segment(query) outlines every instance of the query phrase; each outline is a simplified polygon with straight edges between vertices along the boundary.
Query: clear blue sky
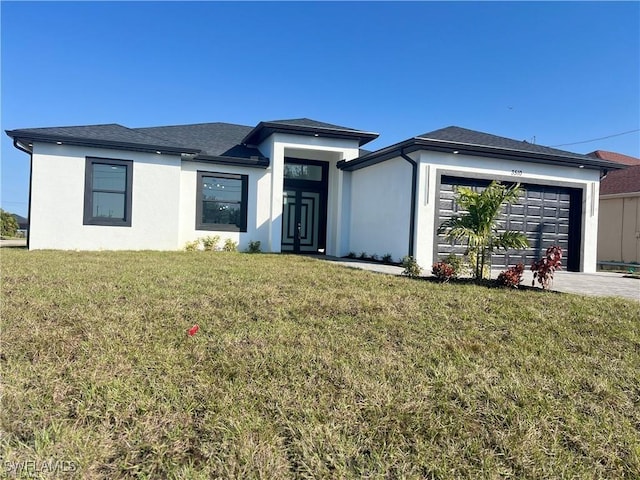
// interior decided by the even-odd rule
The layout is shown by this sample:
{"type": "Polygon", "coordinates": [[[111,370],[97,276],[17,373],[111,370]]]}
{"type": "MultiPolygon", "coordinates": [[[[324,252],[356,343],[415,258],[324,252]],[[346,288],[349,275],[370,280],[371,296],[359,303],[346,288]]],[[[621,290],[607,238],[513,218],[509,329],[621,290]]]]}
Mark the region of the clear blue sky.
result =
{"type": "MultiPolygon", "coordinates": [[[[379,148],[434,129],[454,125],[551,146],[596,138],[640,128],[640,2],[562,3],[369,3],[204,3],[1,2],[2,129],[111,123],[135,127],[220,121],[248,125],[268,120],[304,117],[380,133],[380,138],[366,148],[379,148]]],[[[28,156],[15,148],[2,132],[2,208],[26,216],[28,193],[28,156]]],[[[640,157],[640,132],[561,148],[580,153],[603,149],[640,157]]]]}

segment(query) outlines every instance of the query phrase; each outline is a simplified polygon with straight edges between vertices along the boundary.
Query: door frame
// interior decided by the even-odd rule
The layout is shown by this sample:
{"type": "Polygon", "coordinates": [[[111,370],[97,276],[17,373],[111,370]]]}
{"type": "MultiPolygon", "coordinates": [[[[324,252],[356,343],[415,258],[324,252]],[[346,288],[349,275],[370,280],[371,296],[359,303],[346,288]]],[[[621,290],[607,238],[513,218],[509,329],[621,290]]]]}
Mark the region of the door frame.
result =
{"type": "MultiPolygon", "coordinates": [[[[286,164],[307,165],[320,166],[322,169],[321,181],[306,180],[287,178],[283,176],[283,191],[288,190],[295,191],[298,199],[303,192],[310,192],[319,194],[320,199],[319,203],[318,236],[318,247],[316,252],[301,252],[299,238],[294,241],[294,247],[292,253],[297,254],[303,253],[308,254],[323,254],[326,250],[327,216],[328,203],[329,165],[327,161],[312,160],[290,157],[285,157],[284,162],[286,164]]],[[[299,220],[301,207],[301,202],[297,202],[294,216],[299,220]]],[[[283,206],[282,215],[284,216],[286,212],[283,201],[283,206]]],[[[283,230],[285,223],[283,218],[282,225],[283,230]]],[[[283,231],[281,243],[285,237],[283,231]]]]}

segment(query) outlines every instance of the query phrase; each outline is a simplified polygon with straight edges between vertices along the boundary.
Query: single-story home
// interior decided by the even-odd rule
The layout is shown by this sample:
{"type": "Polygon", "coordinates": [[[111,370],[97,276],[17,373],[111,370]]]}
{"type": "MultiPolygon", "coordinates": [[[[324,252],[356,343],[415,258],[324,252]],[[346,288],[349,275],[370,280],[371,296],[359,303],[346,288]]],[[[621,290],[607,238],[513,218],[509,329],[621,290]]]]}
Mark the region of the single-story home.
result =
{"type": "Polygon", "coordinates": [[[520,202],[506,209],[503,227],[525,231],[532,245],[527,250],[502,253],[494,258],[494,267],[521,262],[528,264],[543,253],[550,244],[560,244],[566,252],[566,267],[576,271],[596,271],[599,182],[607,171],[621,167],[613,162],[453,126],[420,135],[370,153],[360,149],[379,134],[303,118],[260,122],[255,127],[223,123],[131,128],[116,124],[7,130],[16,147],[31,156],[29,249],[142,249],[177,250],[196,238],[212,235],[234,239],[242,250],[252,241],[260,241],[263,251],[323,254],[342,257],[351,252],[391,256],[396,260],[410,254],[425,268],[452,251],[461,252],[436,233],[441,222],[458,210],[453,195],[459,184],[482,188],[492,180],[522,183],[525,192],[520,202]]]}
{"type": "Polygon", "coordinates": [[[603,265],[612,264],[640,264],[640,159],[619,153],[598,150],[589,154],[589,156],[618,163],[627,167],[620,170],[612,171],[601,180],[600,197],[599,205],[600,209],[600,218],[598,234],[598,247],[597,254],[598,262],[603,265]]]}

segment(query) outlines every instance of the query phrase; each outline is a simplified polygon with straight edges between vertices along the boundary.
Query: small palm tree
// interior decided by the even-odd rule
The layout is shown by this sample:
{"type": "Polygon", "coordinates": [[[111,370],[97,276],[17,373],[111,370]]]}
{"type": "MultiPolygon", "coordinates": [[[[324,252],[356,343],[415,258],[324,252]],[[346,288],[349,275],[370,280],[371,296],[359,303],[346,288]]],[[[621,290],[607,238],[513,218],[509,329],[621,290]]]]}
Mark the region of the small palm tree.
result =
{"type": "Polygon", "coordinates": [[[510,231],[498,232],[497,219],[505,205],[510,204],[517,201],[522,192],[519,183],[508,187],[494,180],[483,192],[477,192],[468,187],[458,187],[456,195],[456,201],[466,212],[460,215],[451,217],[441,224],[438,230],[438,234],[445,233],[448,240],[459,241],[466,241],[468,248],[468,254],[475,255],[475,265],[474,278],[483,279],[485,265],[495,249],[519,249],[528,247],[528,241],[523,232],[510,231]]]}

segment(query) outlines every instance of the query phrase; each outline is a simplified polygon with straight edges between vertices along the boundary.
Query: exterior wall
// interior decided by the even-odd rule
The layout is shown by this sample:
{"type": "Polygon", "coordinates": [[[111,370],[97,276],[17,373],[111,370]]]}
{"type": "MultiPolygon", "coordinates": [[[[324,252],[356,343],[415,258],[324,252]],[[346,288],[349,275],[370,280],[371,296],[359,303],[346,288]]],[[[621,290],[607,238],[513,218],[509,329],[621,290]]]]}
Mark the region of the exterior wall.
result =
{"type": "Polygon", "coordinates": [[[179,206],[180,214],[178,244],[178,248],[184,247],[185,243],[200,238],[210,236],[220,236],[219,246],[223,245],[226,239],[231,239],[238,243],[239,250],[245,250],[250,241],[260,241],[262,250],[268,252],[269,230],[269,220],[270,174],[264,169],[259,168],[228,166],[201,162],[183,161],[180,176],[180,193],[179,206]],[[247,232],[240,232],[201,230],[196,230],[197,180],[197,171],[203,171],[215,173],[226,173],[248,175],[247,226],[247,232]]]}
{"type": "Polygon", "coordinates": [[[600,213],[598,229],[598,261],[608,261],[630,263],[640,263],[640,193],[633,194],[609,195],[600,198],[600,213]]]}
{"type": "Polygon", "coordinates": [[[581,271],[596,272],[596,257],[598,213],[599,175],[598,170],[515,161],[461,155],[450,153],[423,151],[419,156],[417,213],[416,224],[415,255],[417,261],[425,269],[432,265],[434,256],[434,239],[437,228],[438,210],[438,193],[439,179],[441,175],[450,175],[552,185],[583,189],[582,222],[581,271]]]}
{"type": "Polygon", "coordinates": [[[176,156],[40,143],[35,143],[32,157],[32,182],[29,241],[31,249],[130,250],[150,249],[169,250],[177,248],[180,188],[180,157],[176,156]],[[130,227],[114,226],[83,225],[85,174],[85,160],[87,156],[133,161],[132,212],[132,222],[130,227]]]}
{"type": "Polygon", "coordinates": [[[345,218],[349,213],[345,207],[348,197],[348,183],[344,179],[344,173],[336,168],[337,162],[343,159],[347,160],[357,158],[359,152],[357,140],[335,139],[288,134],[276,133],[267,138],[258,146],[261,152],[270,159],[270,165],[267,170],[271,191],[269,201],[269,231],[267,245],[270,252],[281,252],[284,169],[284,161],[285,157],[327,161],[329,165],[327,220],[327,239],[326,254],[337,256],[346,255],[344,235],[348,234],[341,228],[345,223],[345,218]]]}
{"type": "Polygon", "coordinates": [[[380,256],[390,253],[396,261],[408,254],[411,198],[412,165],[402,158],[396,158],[362,169],[351,172],[351,209],[349,250],[357,254],[363,252],[380,256]]]}

